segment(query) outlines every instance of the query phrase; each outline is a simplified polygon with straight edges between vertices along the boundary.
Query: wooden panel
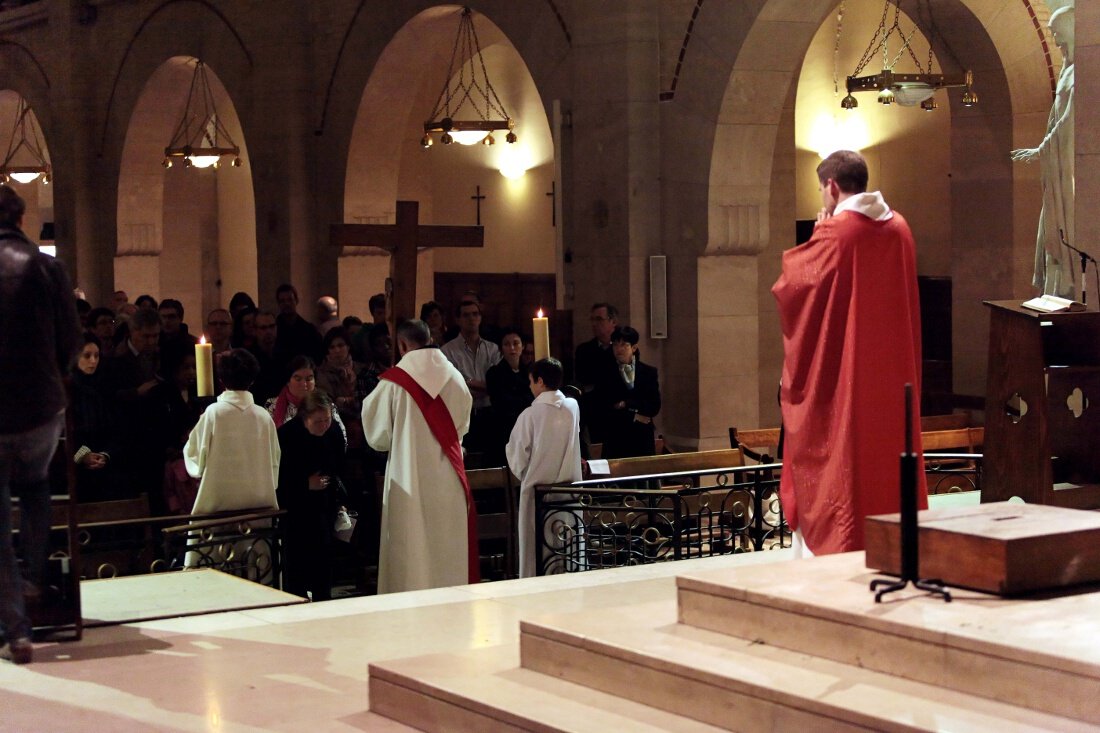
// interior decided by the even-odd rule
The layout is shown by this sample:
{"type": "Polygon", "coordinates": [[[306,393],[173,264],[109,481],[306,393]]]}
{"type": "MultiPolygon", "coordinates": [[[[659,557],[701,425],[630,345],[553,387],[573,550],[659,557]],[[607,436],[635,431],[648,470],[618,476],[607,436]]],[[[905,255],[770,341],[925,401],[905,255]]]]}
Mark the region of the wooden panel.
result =
{"type": "MultiPolygon", "coordinates": [[[[1009,595],[1100,582],[1100,517],[1097,513],[1050,506],[1010,503],[926,510],[919,513],[920,573],[922,577],[939,579],[950,585],[1009,595]]],[[[900,514],[869,516],[865,523],[866,563],[868,567],[897,575],[900,571],[900,514]]]]}
{"type": "Polygon", "coordinates": [[[983,487],[982,502],[1005,500],[1016,495],[1028,502],[1083,508],[1100,508],[1100,458],[1093,449],[1100,437],[1100,312],[1040,314],[1024,309],[1015,301],[986,303],[991,310],[983,487]],[[1078,386],[1094,405],[1076,419],[1068,409],[1065,398],[1078,386]],[[1027,412],[1014,420],[1004,406],[1015,393],[1027,403],[1027,412]]]}
{"type": "Polygon", "coordinates": [[[498,342],[501,328],[517,327],[530,339],[532,328],[531,320],[540,307],[550,318],[551,354],[563,362],[566,374],[570,374],[573,351],[571,311],[555,311],[556,283],[554,274],[524,273],[458,273],[436,272],[434,282],[435,300],[443,306],[448,326],[455,323],[455,310],[463,295],[471,291],[478,294],[482,305],[482,333],[485,338],[498,342]]]}

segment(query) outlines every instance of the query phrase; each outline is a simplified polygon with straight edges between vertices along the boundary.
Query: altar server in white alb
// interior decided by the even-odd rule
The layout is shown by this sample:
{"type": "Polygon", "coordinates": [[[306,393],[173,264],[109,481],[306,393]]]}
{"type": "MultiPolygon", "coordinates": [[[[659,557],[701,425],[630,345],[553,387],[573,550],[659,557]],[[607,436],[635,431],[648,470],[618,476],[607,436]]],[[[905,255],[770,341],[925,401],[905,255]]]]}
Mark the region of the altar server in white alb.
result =
{"type": "MultiPolygon", "coordinates": [[[[276,490],[281,454],[276,428],[268,412],[255,404],[249,389],[259,372],[259,365],[255,357],[245,349],[234,349],[218,359],[218,375],[225,389],[213,404],[207,407],[194,427],[184,448],[185,467],[191,476],[201,480],[192,514],[205,514],[223,511],[263,508],[278,508],[276,490]]],[[[188,552],[184,565],[192,567],[199,563],[198,553],[188,552]]],[[[248,543],[244,543],[234,551],[242,553],[248,543]]],[[[264,548],[256,547],[255,553],[266,554],[264,548]]],[[[265,561],[257,559],[261,571],[265,561]]]]}
{"type": "Polygon", "coordinates": [[[463,465],[461,438],[468,431],[472,399],[463,377],[438,348],[429,348],[430,330],[422,320],[408,320],[396,328],[400,362],[380,376],[380,382],[363,402],[362,416],[365,438],[373,449],[389,453],[384,485],[378,583],[378,594],[441,587],[478,582],[476,517],[463,465]]]}
{"type": "Polygon", "coordinates": [[[577,401],[564,395],[560,390],[563,379],[562,365],[557,359],[547,358],[534,363],[529,374],[530,388],[535,398],[533,404],[521,413],[512,431],[506,449],[507,460],[511,470],[521,481],[518,526],[520,578],[536,576],[538,563],[545,563],[544,574],[560,573],[568,569],[580,569],[580,546],[575,544],[568,553],[572,561],[548,559],[552,549],[564,549],[565,545],[575,541],[576,535],[569,530],[577,518],[567,512],[556,512],[546,517],[543,523],[543,542],[539,542],[536,527],[534,486],[572,482],[582,479],[579,429],[580,413],[577,401]]]}

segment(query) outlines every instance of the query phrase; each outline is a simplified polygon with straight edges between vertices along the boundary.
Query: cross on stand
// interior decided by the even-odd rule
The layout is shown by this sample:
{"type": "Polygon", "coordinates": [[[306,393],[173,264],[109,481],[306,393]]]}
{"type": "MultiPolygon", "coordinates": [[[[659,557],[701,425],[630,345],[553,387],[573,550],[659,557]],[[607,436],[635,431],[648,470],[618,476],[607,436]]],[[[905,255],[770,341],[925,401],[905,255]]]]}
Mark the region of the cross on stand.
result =
{"type": "Polygon", "coordinates": [[[476,192],[474,196],[470,196],[471,200],[475,200],[476,206],[476,225],[481,227],[480,214],[480,204],[482,200],[486,199],[486,196],[480,193],[480,187],[479,184],[476,188],[476,192]]]}
{"type": "MultiPolygon", "coordinates": [[[[418,201],[398,201],[396,205],[396,223],[392,225],[364,224],[332,224],[330,228],[330,244],[337,246],[375,246],[390,252],[390,281],[392,285],[392,299],[389,310],[390,333],[395,335],[395,326],[404,320],[417,317],[416,306],[417,248],[436,247],[484,247],[484,229],[480,226],[456,226],[422,225],[418,223],[418,201]]],[[[397,338],[392,341],[396,349],[397,338]]]]}

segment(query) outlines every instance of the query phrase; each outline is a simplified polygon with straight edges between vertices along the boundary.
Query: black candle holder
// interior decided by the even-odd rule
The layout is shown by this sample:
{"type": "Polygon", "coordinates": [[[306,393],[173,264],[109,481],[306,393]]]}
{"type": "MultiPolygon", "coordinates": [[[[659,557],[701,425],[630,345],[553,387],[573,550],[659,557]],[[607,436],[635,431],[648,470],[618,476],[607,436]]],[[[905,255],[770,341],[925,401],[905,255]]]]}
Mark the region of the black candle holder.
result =
{"type": "Polygon", "coordinates": [[[869,589],[875,593],[875,602],[880,603],[884,595],[904,589],[911,583],[915,588],[941,596],[946,603],[953,599],[939,579],[921,579],[919,573],[919,549],[917,492],[919,463],[913,449],[912,384],[906,383],[905,388],[905,450],[900,457],[900,529],[901,579],[877,578],[871,581],[869,589]]]}

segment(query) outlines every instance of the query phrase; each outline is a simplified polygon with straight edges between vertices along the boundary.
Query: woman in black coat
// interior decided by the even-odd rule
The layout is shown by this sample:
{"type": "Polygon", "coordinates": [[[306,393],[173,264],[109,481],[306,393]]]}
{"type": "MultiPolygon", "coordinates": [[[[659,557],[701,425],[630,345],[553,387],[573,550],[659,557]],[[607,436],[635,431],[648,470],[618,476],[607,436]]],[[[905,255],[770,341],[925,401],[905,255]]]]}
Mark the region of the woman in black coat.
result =
{"type": "Polygon", "coordinates": [[[660,412],[661,401],[657,369],[642,362],[638,357],[638,331],[628,326],[616,328],[611,338],[617,368],[606,373],[596,387],[597,400],[607,423],[602,458],[619,458],[653,455],[655,451],[653,418],[660,412]]]}
{"type": "Polygon", "coordinates": [[[281,453],[277,494],[279,506],[287,512],[283,519],[284,533],[284,591],[305,597],[309,593],[314,601],[331,599],[333,534],[336,515],[345,499],[340,494],[342,486],[339,480],[345,456],[345,443],[342,432],[332,417],[334,408],[331,398],[321,390],[314,390],[303,396],[297,415],[278,429],[281,453]]]}
{"type": "Polygon", "coordinates": [[[109,388],[100,369],[101,343],[94,335],[85,332],[83,346],[72,374],[71,405],[74,426],[72,458],[77,466],[76,476],[77,500],[83,502],[104,501],[119,498],[116,493],[115,461],[118,457],[117,448],[118,438],[114,411],[110,401],[109,388]]]}
{"type": "Polygon", "coordinates": [[[519,416],[533,401],[528,375],[527,366],[522,363],[524,339],[516,329],[505,329],[500,344],[502,359],[486,371],[486,382],[491,404],[492,434],[486,457],[486,466],[505,466],[505,449],[512,430],[519,416]]]}

